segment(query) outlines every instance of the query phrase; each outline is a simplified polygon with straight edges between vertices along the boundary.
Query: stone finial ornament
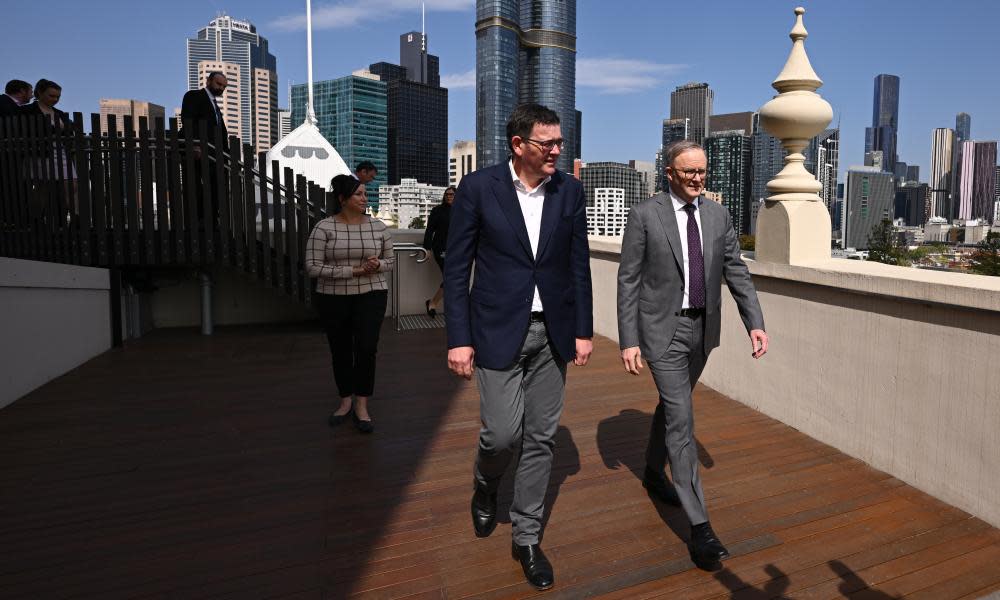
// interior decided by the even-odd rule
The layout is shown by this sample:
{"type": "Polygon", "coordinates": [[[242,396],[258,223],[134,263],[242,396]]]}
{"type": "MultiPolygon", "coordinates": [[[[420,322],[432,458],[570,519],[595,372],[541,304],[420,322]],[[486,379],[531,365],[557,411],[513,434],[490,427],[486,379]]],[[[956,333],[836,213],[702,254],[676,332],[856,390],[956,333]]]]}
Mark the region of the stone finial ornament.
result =
{"type": "Polygon", "coordinates": [[[798,264],[830,258],[831,221],[828,211],[818,195],[822,184],[805,169],[803,151],[813,137],[822,132],[833,118],[832,106],[815,92],[823,83],[812,68],[805,50],[804,41],[808,35],[803,23],[804,8],[798,6],[795,10],[796,20],[790,34],[792,48],[783,69],[771,85],[779,93],[760,109],[760,122],[763,128],[780,140],[787,153],[783,169],[767,185],[769,195],[758,217],[756,251],[756,260],[789,264],[798,264]]]}

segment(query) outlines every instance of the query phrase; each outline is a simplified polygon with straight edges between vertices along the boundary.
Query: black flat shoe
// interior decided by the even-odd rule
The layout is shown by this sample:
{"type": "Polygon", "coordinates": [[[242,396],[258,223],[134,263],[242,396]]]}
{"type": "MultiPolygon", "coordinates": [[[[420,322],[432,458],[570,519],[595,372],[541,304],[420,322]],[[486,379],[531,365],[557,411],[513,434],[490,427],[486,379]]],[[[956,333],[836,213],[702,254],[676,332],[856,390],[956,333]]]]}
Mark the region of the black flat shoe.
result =
{"type": "Polygon", "coordinates": [[[425,308],[428,316],[432,318],[435,318],[437,313],[435,309],[430,307],[430,300],[425,300],[425,308]]]}
{"type": "Polygon", "coordinates": [[[512,557],[520,562],[527,581],[531,586],[540,591],[550,589],[554,584],[554,574],[552,566],[542,551],[539,544],[534,544],[522,546],[512,542],[512,557]]]}
{"type": "Polygon", "coordinates": [[[721,569],[721,561],[730,557],[730,553],[722,544],[708,522],[697,526],[693,526],[691,540],[688,544],[689,553],[693,563],[702,570],[713,571],[721,569]]]}
{"type": "Polygon", "coordinates": [[[491,494],[480,487],[477,482],[471,502],[471,514],[476,537],[483,538],[488,537],[494,530],[496,526],[497,506],[497,492],[491,494]]]}
{"type": "Polygon", "coordinates": [[[356,413],[352,410],[351,414],[355,425],[359,432],[364,434],[368,434],[373,433],[374,427],[373,423],[370,419],[368,420],[363,420],[358,417],[356,413]]]}
{"type": "Polygon", "coordinates": [[[680,506],[680,500],[673,486],[662,473],[658,473],[647,466],[643,477],[642,484],[649,494],[662,502],[675,506],[680,506]]]}
{"type": "Polygon", "coordinates": [[[349,418],[353,413],[353,406],[348,412],[341,415],[331,414],[328,420],[328,426],[335,427],[341,424],[349,418]]]}

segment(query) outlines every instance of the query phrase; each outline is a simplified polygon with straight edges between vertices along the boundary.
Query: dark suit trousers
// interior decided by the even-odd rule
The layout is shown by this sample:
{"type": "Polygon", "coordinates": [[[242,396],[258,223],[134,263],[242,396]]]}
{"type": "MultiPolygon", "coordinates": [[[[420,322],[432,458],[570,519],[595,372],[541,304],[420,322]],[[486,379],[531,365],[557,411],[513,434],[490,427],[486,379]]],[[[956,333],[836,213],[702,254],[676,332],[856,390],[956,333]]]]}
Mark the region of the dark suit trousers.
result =
{"type": "Polygon", "coordinates": [[[692,318],[682,317],[670,345],[661,358],[647,362],[659,392],[659,401],[653,418],[646,456],[647,466],[661,474],[669,460],[672,481],[682,506],[692,525],[706,522],[708,518],[698,470],[698,452],[694,434],[692,391],[705,365],[704,340],[704,317],[692,318]]]}

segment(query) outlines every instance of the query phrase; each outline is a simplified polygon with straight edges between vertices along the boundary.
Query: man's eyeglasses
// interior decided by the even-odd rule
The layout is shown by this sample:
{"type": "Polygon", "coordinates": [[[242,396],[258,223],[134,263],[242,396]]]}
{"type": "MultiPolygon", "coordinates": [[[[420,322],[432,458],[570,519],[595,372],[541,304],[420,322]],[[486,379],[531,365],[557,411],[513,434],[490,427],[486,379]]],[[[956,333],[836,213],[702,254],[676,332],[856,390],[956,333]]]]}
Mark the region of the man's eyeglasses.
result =
{"type": "Polygon", "coordinates": [[[546,141],[530,139],[531,138],[522,138],[522,140],[533,144],[537,146],[545,153],[549,153],[556,147],[563,148],[566,140],[562,139],[546,140],[546,141]]]}
{"type": "Polygon", "coordinates": [[[697,176],[702,178],[706,177],[707,173],[706,169],[681,169],[671,168],[675,173],[686,179],[692,179],[697,176]]]}

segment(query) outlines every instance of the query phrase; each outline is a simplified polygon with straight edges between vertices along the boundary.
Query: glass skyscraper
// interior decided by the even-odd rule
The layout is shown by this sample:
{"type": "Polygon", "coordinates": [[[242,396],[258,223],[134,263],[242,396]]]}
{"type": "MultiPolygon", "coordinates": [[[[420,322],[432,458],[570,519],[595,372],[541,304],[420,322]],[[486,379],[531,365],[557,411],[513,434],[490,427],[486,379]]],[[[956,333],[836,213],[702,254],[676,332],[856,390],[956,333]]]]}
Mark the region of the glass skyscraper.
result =
{"type": "MultiPolygon", "coordinates": [[[[378,210],[378,187],[387,183],[387,98],[386,83],[374,77],[353,75],[314,83],[314,107],[318,128],[323,136],[337,151],[352,171],[361,161],[372,161],[378,170],[376,178],[367,186],[369,204],[374,210],[378,210]]],[[[308,92],[307,84],[292,85],[291,94],[292,129],[296,128],[305,121],[308,92]]],[[[330,182],[315,182],[326,186],[330,182]]]]}
{"type": "Polygon", "coordinates": [[[504,162],[509,156],[506,128],[507,119],[518,104],[533,102],[547,106],[559,115],[562,135],[566,141],[556,167],[565,172],[572,172],[573,160],[579,157],[580,136],[576,125],[581,121],[575,108],[576,42],[576,0],[477,0],[476,35],[477,164],[481,168],[504,162]]]}
{"type": "Polygon", "coordinates": [[[722,203],[729,211],[734,229],[738,234],[750,234],[750,208],[752,173],[752,137],[738,130],[713,134],[705,138],[704,143],[707,160],[708,177],[704,189],[722,194],[722,203]]]}
{"type": "Polygon", "coordinates": [[[893,172],[898,159],[897,152],[897,141],[899,106],[899,92],[900,80],[898,76],[885,74],[875,76],[874,85],[873,110],[872,126],[866,129],[865,152],[881,151],[883,158],[883,170],[893,172]]]}

